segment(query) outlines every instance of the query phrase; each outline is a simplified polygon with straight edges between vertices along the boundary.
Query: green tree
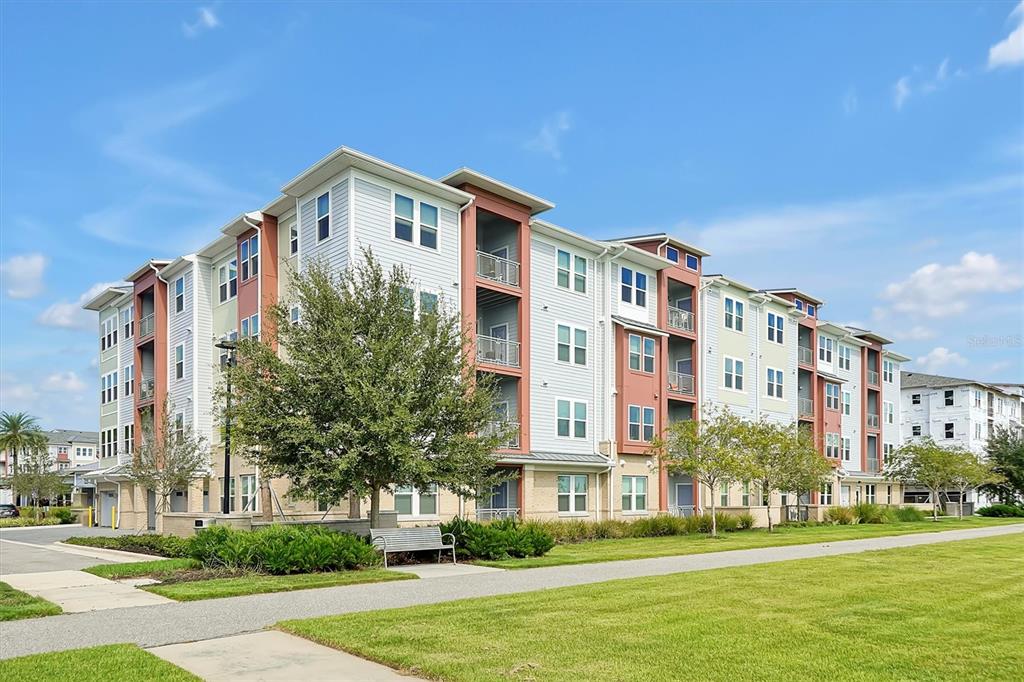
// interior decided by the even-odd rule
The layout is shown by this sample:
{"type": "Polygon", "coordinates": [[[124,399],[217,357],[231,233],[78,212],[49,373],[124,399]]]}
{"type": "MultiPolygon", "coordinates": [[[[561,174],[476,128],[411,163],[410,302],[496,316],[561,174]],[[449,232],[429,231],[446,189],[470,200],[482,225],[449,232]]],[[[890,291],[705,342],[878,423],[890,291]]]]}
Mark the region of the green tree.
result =
{"type": "Polygon", "coordinates": [[[951,485],[959,491],[958,512],[958,518],[963,519],[963,500],[968,491],[987,484],[997,484],[1003,480],[1001,476],[995,473],[990,463],[980,459],[971,451],[960,448],[954,448],[957,457],[953,464],[953,470],[951,478],[951,485]]]}
{"type": "Polygon", "coordinates": [[[11,486],[16,495],[30,497],[36,519],[40,518],[40,506],[43,499],[52,502],[54,498],[66,492],[70,486],[65,485],[63,475],[58,471],[46,445],[40,446],[36,445],[23,449],[10,480],[11,486]]]}
{"type": "Polygon", "coordinates": [[[490,428],[495,419],[495,384],[489,374],[477,377],[458,313],[449,309],[444,300],[415,299],[409,273],[398,266],[387,273],[368,250],[358,263],[338,274],[317,263],[290,277],[294,300],[268,309],[268,341],[278,341],[280,355],[268,343],[244,340],[239,343],[237,365],[229,370],[234,388],[232,400],[233,436],[240,451],[267,476],[287,476],[292,494],[311,499],[339,500],[351,494],[370,499],[370,525],[378,526],[381,492],[402,485],[422,489],[432,484],[464,496],[474,495],[501,480],[494,470],[494,449],[509,436],[507,428],[490,428]],[[294,303],[302,312],[298,324],[290,324],[289,309],[294,303]]]}
{"type": "Polygon", "coordinates": [[[995,496],[1002,502],[1008,504],[1024,504],[1024,428],[1014,425],[1008,427],[996,426],[990,436],[986,446],[986,459],[991,464],[993,473],[1001,479],[987,483],[981,487],[983,491],[995,496]]]}
{"type": "Polygon", "coordinates": [[[717,491],[722,484],[730,484],[744,476],[744,452],[750,441],[750,425],[727,409],[712,407],[707,409],[700,420],[688,420],[676,422],[670,425],[663,438],[656,439],[652,444],[652,451],[657,453],[662,464],[671,472],[685,473],[710,488],[710,507],[712,518],[712,537],[717,537],[717,523],[715,517],[717,491]]]}
{"type": "Polygon", "coordinates": [[[10,464],[13,471],[17,468],[19,455],[38,449],[45,449],[48,445],[45,434],[40,430],[37,419],[23,412],[15,413],[1,412],[0,417],[0,450],[6,450],[11,456],[10,464]]]}
{"type": "Polygon", "coordinates": [[[886,470],[886,475],[904,484],[920,484],[929,490],[932,503],[933,520],[937,520],[937,513],[941,492],[950,487],[956,474],[960,454],[957,448],[949,448],[938,445],[931,437],[905,444],[894,453],[886,470]]]}

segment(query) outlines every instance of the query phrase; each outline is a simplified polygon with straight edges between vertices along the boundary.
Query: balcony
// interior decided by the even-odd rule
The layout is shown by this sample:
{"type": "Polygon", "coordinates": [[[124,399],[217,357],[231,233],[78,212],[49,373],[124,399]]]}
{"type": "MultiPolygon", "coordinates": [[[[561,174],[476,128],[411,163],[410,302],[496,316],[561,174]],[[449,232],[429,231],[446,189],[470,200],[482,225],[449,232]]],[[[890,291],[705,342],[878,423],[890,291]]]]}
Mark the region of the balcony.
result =
{"type": "Polygon", "coordinates": [[[155,396],[155,379],[151,377],[149,378],[144,378],[139,381],[139,400],[142,401],[152,400],[155,396]]]}
{"type": "Polygon", "coordinates": [[[810,366],[814,366],[814,357],[813,348],[802,346],[798,346],[798,363],[810,366]]]}
{"type": "Polygon", "coordinates": [[[520,448],[519,422],[515,421],[492,421],[482,430],[481,435],[488,436],[500,433],[504,433],[505,437],[503,441],[498,444],[498,449],[516,449],[520,448]]]}
{"type": "Polygon", "coordinates": [[[681,517],[689,517],[694,515],[694,505],[677,505],[669,507],[669,512],[672,516],[681,517]]]}
{"type": "Polygon", "coordinates": [[[881,471],[881,467],[877,458],[869,456],[866,460],[866,472],[871,473],[877,473],[881,471]]]}
{"type": "Polygon", "coordinates": [[[520,367],[520,343],[488,336],[477,336],[477,362],[516,368],[520,367]]]}
{"type": "Polygon", "coordinates": [[[799,398],[798,401],[799,417],[812,417],[814,414],[813,400],[806,398],[799,398]]]}
{"type": "Polygon", "coordinates": [[[669,392],[681,395],[691,396],[695,396],[695,385],[693,375],[670,371],[668,374],[668,385],[667,387],[669,392]]]}
{"type": "Polygon", "coordinates": [[[518,518],[519,514],[519,508],[510,508],[480,508],[476,509],[476,520],[479,522],[501,520],[511,518],[518,518]]]}
{"type": "Polygon", "coordinates": [[[866,417],[867,421],[867,427],[877,429],[880,427],[880,420],[878,414],[872,414],[868,413],[866,417]]]}
{"type": "Polygon", "coordinates": [[[879,374],[876,370],[867,369],[867,381],[869,385],[875,386],[879,386],[879,374]]]}
{"type": "Polygon", "coordinates": [[[520,264],[514,261],[477,250],[477,276],[503,284],[516,287],[520,286],[520,264]]]}
{"type": "Polygon", "coordinates": [[[694,332],[694,317],[692,312],[680,309],[672,306],[668,306],[668,310],[667,323],[669,328],[686,332],[694,332]]]}
{"type": "Polygon", "coordinates": [[[139,338],[143,338],[153,334],[155,330],[155,313],[151,313],[141,318],[139,328],[139,338]]]}

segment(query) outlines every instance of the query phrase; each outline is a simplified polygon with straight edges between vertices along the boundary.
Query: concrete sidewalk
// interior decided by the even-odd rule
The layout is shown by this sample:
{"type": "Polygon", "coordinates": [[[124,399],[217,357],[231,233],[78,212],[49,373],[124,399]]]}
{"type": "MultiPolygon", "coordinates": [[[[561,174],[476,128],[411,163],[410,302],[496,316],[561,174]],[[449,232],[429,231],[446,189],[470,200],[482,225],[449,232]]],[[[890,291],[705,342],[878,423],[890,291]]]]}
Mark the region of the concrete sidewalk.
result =
{"type": "Polygon", "coordinates": [[[0,658],[129,641],[146,647],[222,637],[260,630],[283,620],[444,602],[468,598],[517,593],[615,580],[854,553],[1024,533],[1024,524],[1009,525],[835,542],[659,558],[484,573],[443,578],[358,585],[149,606],[0,623],[0,658]]]}
{"type": "Polygon", "coordinates": [[[2,580],[18,590],[40,597],[60,606],[65,613],[78,613],[172,603],[170,599],[137,588],[130,584],[117,582],[76,570],[66,570],[5,575],[2,580]]]}

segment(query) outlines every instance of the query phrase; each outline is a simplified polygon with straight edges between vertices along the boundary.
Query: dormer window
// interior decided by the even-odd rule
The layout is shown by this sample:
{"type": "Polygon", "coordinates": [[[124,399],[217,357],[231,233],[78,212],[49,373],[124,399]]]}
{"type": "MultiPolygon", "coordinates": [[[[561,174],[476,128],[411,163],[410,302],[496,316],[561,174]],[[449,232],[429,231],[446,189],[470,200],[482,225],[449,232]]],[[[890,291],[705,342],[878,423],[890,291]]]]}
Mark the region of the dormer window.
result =
{"type": "Polygon", "coordinates": [[[686,254],[686,268],[696,272],[699,268],[699,261],[698,257],[692,254],[686,254]]]}
{"type": "Polygon", "coordinates": [[[671,261],[677,263],[679,262],[679,250],[671,246],[666,246],[666,258],[671,261]]]}
{"type": "Polygon", "coordinates": [[[808,317],[809,316],[814,317],[815,315],[815,306],[809,303],[808,303],[806,307],[808,317]]]}
{"type": "Polygon", "coordinates": [[[797,298],[794,298],[794,303],[797,309],[797,310],[802,311],[804,310],[804,303],[801,299],[797,298]]]}

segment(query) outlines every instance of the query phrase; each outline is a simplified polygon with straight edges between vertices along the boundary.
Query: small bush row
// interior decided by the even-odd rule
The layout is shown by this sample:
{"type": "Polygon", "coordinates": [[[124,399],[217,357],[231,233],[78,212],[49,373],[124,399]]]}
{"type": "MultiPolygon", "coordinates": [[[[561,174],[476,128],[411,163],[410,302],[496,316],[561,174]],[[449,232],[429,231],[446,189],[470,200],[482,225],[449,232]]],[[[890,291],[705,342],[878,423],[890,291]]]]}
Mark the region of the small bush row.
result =
{"type": "Polygon", "coordinates": [[[455,539],[456,553],[464,558],[490,560],[542,556],[552,549],[556,542],[551,534],[538,524],[529,522],[523,523],[515,519],[506,519],[484,524],[457,517],[441,525],[441,533],[451,533],[455,539]]]}
{"type": "MultiPolygon", "coordinates": [[[[545,531],[559,544],[567,544],[592,540],[673,536],[710,533],[712,525],[710,513],[685,517],[663,515],[641,518],[633,521],[617,520],[590,521],[576,520],[528,521],[523,525],[539,527],[545,531]]],[[[728,532],[751,529],[755,521],[753,514],[747,512],[733,514],[717,511],[715,515],[718,530],[728,532]]]]}
{"type": "Polygon", "coordinates": [[[64,522],[56,518],[44,518],[37,520],[30,517],[20,516],[22,517],[8,518],[0,519],[0,528],[39,526],[45,526],[58,525],[64,522]]]}
{"type": "Polygon", "coordinates": [[[884,507],[875,503],[863,502],[850,507],[844,506],[832,506],[827,509],[824,516],[824,522],[841,525],[847,525],[859,523],[868,524],[874,524],[922,521],[926,519],[925,513],[915,507],[884,507]]]}
{"type": "Polygon", "coordinates": [[[251,531],[237,530],[227,526],[214,526],[200,531],[189,542],[189,556],[208,568],[220,568],[252,570],[278,575],[355,569],[380,564],[380,558],[375,549],[363,538],[349,534],[336,532],[320,526],[306,525],[274,525],[251,531]]]}
{"type": "Polygon", "coordinates": [[[155,534],[139,534],[137,535],[124,535],[109,537],[90,536],[86,537],[72,537],[65,540],[66,543],[115,550],[173,558],[184,558],[189,556],[189,543],[191,539],[155,534]]]}
{"type": "Polygon", "coordinates": [[[1006,517],[1010,518],[1017,517],[1024,517],[1024,507],[1006,504],[993,504],[993,505],[979,509],[975,512],[980,516],[989,517],[1006,517]]]}

